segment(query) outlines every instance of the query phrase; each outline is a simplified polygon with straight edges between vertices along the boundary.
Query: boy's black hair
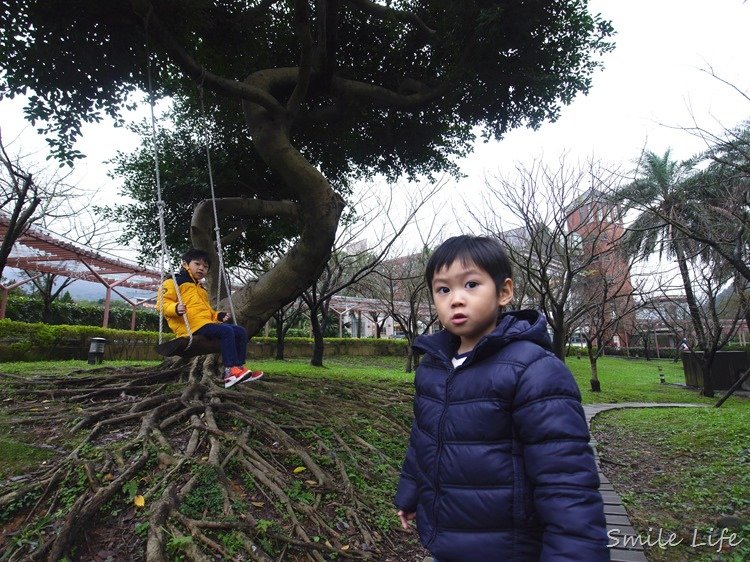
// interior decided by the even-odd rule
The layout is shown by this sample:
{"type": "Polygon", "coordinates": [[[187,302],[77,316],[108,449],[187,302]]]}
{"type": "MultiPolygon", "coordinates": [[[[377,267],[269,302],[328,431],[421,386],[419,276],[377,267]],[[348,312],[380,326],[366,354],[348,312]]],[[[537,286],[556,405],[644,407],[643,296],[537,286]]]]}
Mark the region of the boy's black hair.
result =
{"type": "Polygon", "coordinates": [[[505,280],[512,277],[512,265],[503,247],[497,239],[470,235],[461,235],[446,239],[433,253],[426,264],[425,277],[430,290],[435,272],[445,267],[450,267],[455,260],[459,259],[463,265],[473,264],[487,272],[493,279],[498,294],[505,280]]]}
{"type": "Polygon", "coordinates": [[[210,269],[211,263],[209,253],[203,250],[198,249],[194,248],[190,248],[183,254],[181,258],[185,263],[189,263],[194,260],[205,261],[210,269]]]}

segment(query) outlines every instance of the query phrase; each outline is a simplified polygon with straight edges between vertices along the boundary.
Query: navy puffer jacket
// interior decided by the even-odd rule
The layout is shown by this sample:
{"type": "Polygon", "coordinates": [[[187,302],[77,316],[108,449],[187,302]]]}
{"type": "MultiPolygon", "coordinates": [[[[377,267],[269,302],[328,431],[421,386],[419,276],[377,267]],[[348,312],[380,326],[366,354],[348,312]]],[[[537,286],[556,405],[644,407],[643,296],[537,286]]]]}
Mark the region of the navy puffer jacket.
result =
{"type": "Polygon", "coordinates": [[[608,561],[609,557],[602,499],[598,491],[599,482],[577,386],[568,368],[551,353],[545,318],[533,310],[503,314],[495,330],[478,343],[461,366],[454,369],[451,361],[459,340],[447,331],[418,338],[413,348],[425,354],[416,372],[414,408],[415,419],[395,501],[397,508],[416,513],[417,527],[421,541],[440,562],[608,561]]]}

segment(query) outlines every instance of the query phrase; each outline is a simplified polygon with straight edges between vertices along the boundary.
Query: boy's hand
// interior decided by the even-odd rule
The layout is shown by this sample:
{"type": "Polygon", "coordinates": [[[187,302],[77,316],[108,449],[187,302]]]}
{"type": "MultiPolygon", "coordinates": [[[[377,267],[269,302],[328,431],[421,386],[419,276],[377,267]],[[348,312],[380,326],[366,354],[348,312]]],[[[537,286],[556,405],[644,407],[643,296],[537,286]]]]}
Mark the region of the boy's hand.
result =
{"type": "Polygon", "coordinates": [[[231,313],[227,312],[225,312],[223,317],[221,321],[224,323],[232,321],[231,320],[231,313]]]}
{"type": "Polygon", "coordinates": [[[401,522],[402,528],[405,530],[409,530],[409,521],[414,520],[417,514],[413,512],[405,512],[402,510],[397,510],[397,514],[401,522]]]}
{"type": "Polygon", "coordinates": [[[186,313],[187,309],[185,305],[183,304],[177,304],[176,309],[177,314],[182,315],[186,313]]]}

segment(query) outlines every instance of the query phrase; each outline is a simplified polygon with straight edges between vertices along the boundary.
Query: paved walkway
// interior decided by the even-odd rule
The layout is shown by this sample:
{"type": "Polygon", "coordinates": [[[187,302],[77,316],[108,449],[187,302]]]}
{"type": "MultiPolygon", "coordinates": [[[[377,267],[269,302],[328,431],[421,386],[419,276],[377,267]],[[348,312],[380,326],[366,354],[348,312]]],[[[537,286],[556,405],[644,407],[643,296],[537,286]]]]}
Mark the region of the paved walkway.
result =
{"type": "MultiPolygon", "coordinates": [[[[616,546],[610,549],[612,562],[647,562],[642,546],[637,540],[637,533],[631,524],[620,497],[615,491],[607,477],[602,473],[598,453],[596,447],[597,441],[592,437],[590,442],[594,453],[601,483],[600,490],[604,503],[604,508],[608,532],[610,537],[619,541],[616,546]]],[[[633,408],[676,407],[700,407],[702,405],[677,403],[671,404],[637,403],[621,403],[617,404],[602,404],[584,405],[584,410],[587,422],[590,426],[591,420],[601,412],[614,409],[633,408]]]]}

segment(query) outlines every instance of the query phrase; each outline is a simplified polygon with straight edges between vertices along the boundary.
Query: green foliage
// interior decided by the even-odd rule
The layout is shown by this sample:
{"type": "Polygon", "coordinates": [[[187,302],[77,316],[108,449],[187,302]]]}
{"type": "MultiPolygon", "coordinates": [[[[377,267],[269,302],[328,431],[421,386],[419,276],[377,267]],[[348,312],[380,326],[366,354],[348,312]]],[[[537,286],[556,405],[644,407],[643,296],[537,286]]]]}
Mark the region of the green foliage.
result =
{"type": "Polygon", "coordinates": [[[75,467],[70,473],[64,482],[60,489],[60,504],[64,507],[65,511],[69,510],[87,488],[87,479],[85,471],[82,467],[75,467]]]}
{"type": "Polygon", "coordinates": [[[36,502],[41,494],[39,491],[33,491],[22,496],[18,499],[4,507],[0,511],[0,524],[3,524],[10,520],[16,513],[25,508],[30,507],[36,502]]]}
{"type": "MultiPolygon", "coordinates": [[[[297,115],[287,114],[291,140],[302,156],[321,171],[332,187],[345,195],[352,181],[382,175],[389,179],[459,172],[454,160],[467,154],[478,126],[484,136],[499,138],[511,129],[558,118],[561,106],[570,103],[578,92],[587,92],[601,55],[612,49],[613,28],[580,1],[492,3],[485,0],[408,0],[387,6],[418,14],[434,32],[395,17],[373,17],[355,3],[326,3],[327,10],[338,10],[324,18],[310,18],[316,43],[314,71],[297,115]],[[343,78],[359,85],[355,88],[340,88],[343,78]]],[[[132,11],[142,4],[83,1],[72,4],[34,0],[12,0],[0,14],[0,29],[7,30],[0,42],[0,94],[9,97],[30,92],[26,117],[46,123],[56,157],[68,162],[81,155],[72,148],[83,122],[100,120],[102,113],[118,117],[132,91],[147,91],[146,61],[150,53],[157,94],[175,101],[174,128],[162,135],[169,244],[186,240],[190,207],[207,194],[201,130],[210,130],[212,154],[217,161],[217,194],[284,200],[291,189],[263,162],[250,142],[236,95],[206,96],[208,126],[201,122],[195,83],[184,76],[159,40],[160,33],[145,34],[143,21],[163,22],[169,36],[198,62],[219,76],[240,80],[261,70],[274,77],[266,93],[285,105],[297,81],[282,78],[282,70],[299,64],[297,17],[291,2],[277,2],[269,9],[258,4],[168,0],[153,4],[153,18],[132,11]]],[[[124,220],[130,236],[139,238],[146,254],[153,255],[157,245],[153,233],[153,177],[149,175],[151,153],[146,140],[143,149],[132,158],[119,159],[118,172],[126,177],[126,192],[137,201],[129,211],[119,206],[106,216],[124,220]]],[[[289,222],[265,219],[243,224],[239,242],[228,247],[228,264],[252,253],[254,241],[262,240],[268,245],[289,235],[289,222]]]]}
{"type": "Polygon", "coordinates": [[[193,471],[198,481],[189,494],[186,495],[180,506],[180,512],[188,517],[199,519],[205,516],[216,516],[221,514],[223,510],[223,497],[220,486],[218,483],[218,475],[215,468],[209,465],[195,465],[193,471]]]}
{"type": "Polygon", "coordinates": [[[67,325],[50,325],[39,323],[26,323],[3,319],[0,323],[0,350],[5,361],[28,359],[27,355],[33,350],[35,359],[43,359],[49,357],[66,357],[63,353],[66,347],[71,354],[67,357],[81,357],[81,350],[88,350],[90,337],[103,337],[111,344],[122,344],[125,348],[138,344],[155,345],[158,341],[158,332],[141,332],[126,330],[107,329],[95,326],[67,325]]]}
{"type": "Polygon", "coordinates": [[[137,522],[134,529],[135,534],[140,537],[146,537],[151,523],[147,521],[137,522]]]}
{"type": "Polygon", "coordinates": [[[220,538],[222,543],[230,555],[233,556],[242,550],[244,543],[243,534],[238,531],[233,531],[230,533],[221,533],[220,538]]]}
{"type": "Polygon", "coordinates": [[[122,486],[122,491],[127,498],[131,501],[138,493],[138,485],[136,480],[131,480],[127,482],[122,486]]]}
{"type": "Polygon", "coordinates": [[[181,536],[171,535],[166,544],[167,551],[172,557],[171,559],[175,562],[180,562],[185,559],[184,552],[186,548],[194,542],[192,536],[181,536]]]}
{"type": "Polygon", "coordinates": [[[293,480],[290,487],[287,491],[287,495],[294,500],[300,502],[308,504],[313,504],[316,495],[299,480],[293,480]]]}
{"type": "MultiPolygon", "coordinates": [[[[0,471],[0,480],[10,474],[18,474],[34,468],[42,461],[50,458],[51,454],[48,450],[38,448],[7,435],[0,436],[0,471]]],[[[0,428],[4,429],[1,423],[0,428]]]]}
{"type": "MultiPolygon", "coordinates": [[[[51,303],[51,317],[46,320],[46,324],[59,325],[94,326],[101,326],[104,310],[103,306],[69,301],[58,300],[51,303]]],[[[34,323],[43,321],[43,303],[40,299],[22,295],[9,295],[6,310],[6,318],[20,322],[34,323]]],[[[130,330],[132,311],[131,306],[118,306],[113,303],[109,313],[109,326],[113,329],[130,330]]],[[[145,309],[138,309],[136,316],[136,329],[157,331],[159,323],[159,314],[153,310],[145,309]]]]}

